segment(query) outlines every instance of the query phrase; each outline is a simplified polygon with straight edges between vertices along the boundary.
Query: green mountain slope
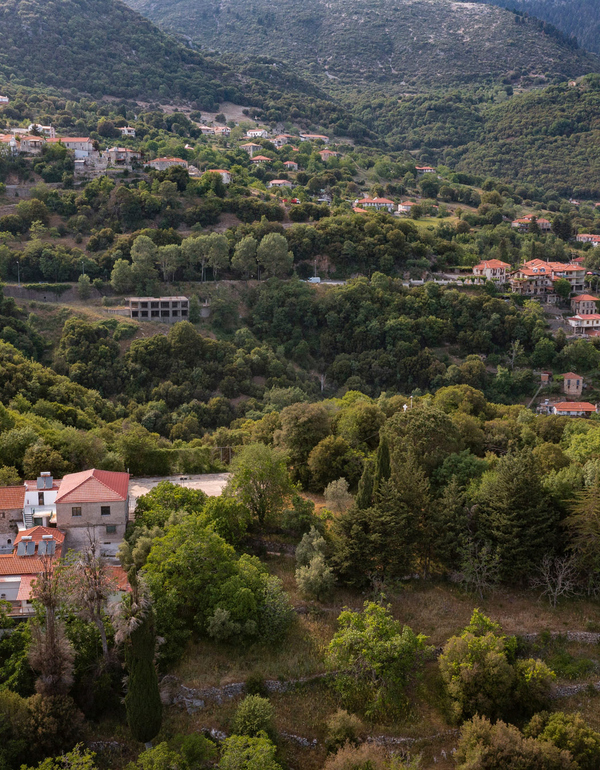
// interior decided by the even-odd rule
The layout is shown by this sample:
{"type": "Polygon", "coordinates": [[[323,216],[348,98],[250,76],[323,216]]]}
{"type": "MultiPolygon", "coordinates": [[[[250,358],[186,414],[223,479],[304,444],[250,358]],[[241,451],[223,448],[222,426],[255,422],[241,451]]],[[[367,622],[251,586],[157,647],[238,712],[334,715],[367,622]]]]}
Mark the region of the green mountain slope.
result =
{"type": "Polygon", "coordinates": [[[481,82],[506,78],[526,83],[559,77],[563,79],[599,70],[599,60],[543,32],[536,20],[517,18],[512,12],[492,6],[441,0],[376,0],[366,3],[361,0],[283,0],[275,4],[262,0],[128,0],[130,5],[165,28],[185,34],[204,48],[246,54],[265,54],[299,65],[301,69],[331,86],[360,86],[401,92],[416,87],[481,82]]]}
{"type": "Polygon", "coordinates": [[[502,179],[539,185],[562,194],[596,197],[600,195],[598,172],[600,165],[600,77],[590,75],[578,87],[556,86],[514,98],[504,104],[484,111],[484,125],[476,140],[467,145],[458,164],[458,169],[472,173],[491,175],[502,179]]]}
{"type": "Polygon", "coordinates": [[[125,97],[148,96],[181,97],[197,101],[207,108],[224,98],[235,99],[238,90],[223,66],[181,45],[122,3],[111,0],[0,0],[0,76],[27,86],[41,84],[63,88],[72,88],[98,96],[107,95],[125,97]]]}
{"type": "MultiPolygon", "coordinates": [[[[525,12],[553,25],[567,35],[574,36],[582,47],[596,53],[600,53],[600,3],[596,0],[485,0],[494,4],[525,12]]],[[[475,0],[479,3],[483,0],[475,0]]]]}
{"type": "MultiPolygon", "coordinates": [[[[2,91],[14,95],[19,86],[64,89],[87,94],[99,99],[105,96],[191,104],[195,109],[216,110],[220,102],[228,101],[252,107],[269,120],[286,120],[294,113],[300,126],[330,128],[343,132],[353,125],[353,118],[318,87],[300,76],[294,69],[267,59],[242,59],[223,62],[213,56],[205,56],[168,35],[142,16],[118,0],[0,0],[0,81],[2,91]]],[[[365,129],[354,122],[354,136],[366,136],[365,129]]]]}

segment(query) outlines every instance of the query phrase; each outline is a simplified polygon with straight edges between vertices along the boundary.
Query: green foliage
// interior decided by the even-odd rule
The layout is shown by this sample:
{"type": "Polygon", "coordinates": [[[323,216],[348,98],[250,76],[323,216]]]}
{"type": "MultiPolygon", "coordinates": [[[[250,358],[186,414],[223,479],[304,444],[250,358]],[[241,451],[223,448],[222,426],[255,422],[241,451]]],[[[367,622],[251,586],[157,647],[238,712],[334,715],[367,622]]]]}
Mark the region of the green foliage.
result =
{"type": "Polygon", "coordinates": [[[580,714],[573,714],[541,712],[534,716],[524,730],[526,736],[550,742],[562,751],[568,751],[571,755],[581,770],[593,770],[597,767],[600,760],[600,734],[588,726],[580,714]]]}
{"type": "Polygon", "coordinates": [[[264,733],[254,737],[233,735],[224,741],[222,755],[218,766],[220,770],[281,770],[281,765],[276,762],[276,747],[264,733]]]}
{"type": "Polygon", "coordinates": [[[499,627],[475,609],[470,624],[461,635],[449,638],[439,659],[440,672],[450,699],[452,713],[455,719],[462,720],[478,715],[493,719],[504,718],[512,714],[531,713],[542,708],[548,699],[551,685],[555,675],[543,662],[532,660],[515,660],[515,639],[501,635],[499,627]]]}
{"type": "Polygon", "coordinates": [[[94,760],[96,755],[88,749],[84,749],[82,745],[78,744],[75,748],[65,754],[52,758],[48,758],[39,763],[35,768],[32,767],[28,768],[22,765],[22,770],[98,770],[94,760]]]}
{"type": "Polygon", "coordinates": [[[247,695],[239,704],[236,710],[233,721],[232,728],[234,734],[255,737],[263,732],[273,739],[275,734],[274,721],[274,708],[269,700],[259,695],[247,695]]]}
{"type": "Polygon", "coordinates": [[[261,444],[255,444],[244,447],[237,452],[231,465],[232,475],[227,488],[250,512],[260,525],[276,520],[283,509],[284,501],[292,490],[285,461],[285,455],[279,451],[261,444]]]}
{"type": "Polygon", "coordinates": [[[540,768],[540,770],[575,770],[579,767],[568,751],[562,751],[548,741],[524,737],[517,727],[499,721],[493,724],[484,717],[475,716],[471,722],[464,723],[455,758],[458,770],[496,770],[500,768],[540,768]]]}
{"type": "Polygon", "coordinates": [[[339,629],[328,646],[328,663],[333,669],[343,672],[336,675],[336,686],[346,703],[351,707],[362,710],[368,715],[381,717],[398,711],[406,705],[408,684],[414,679],[430,650],[425,644],[426,637],[414,634],[410,628],[393,619],[388,609],[372,602],[366,602],[362,612],[343,611],[338,618],[339,629]]]}
{"type": "Polygon", "coordinates": [[[140,623],[131,633],[127,642],[126,653],[126,662],[128,674],[127,692],[125,698],[128,725],[135,740],[146,743],[152,740],[159,733],[162,722],[162,705],[159,692],[157,675],[154,663],[156,641],[153,613],[148,611],[140,623]]]}
{"type": "Polygon", "coordinates": [[[358,716],[351,714],[341,708],[337,711],[327,719],[327,733],[326,744],[329,751],[334,751],[342,747],[348,743],[355,745],[365,732],[364,725],[358,716]]]}

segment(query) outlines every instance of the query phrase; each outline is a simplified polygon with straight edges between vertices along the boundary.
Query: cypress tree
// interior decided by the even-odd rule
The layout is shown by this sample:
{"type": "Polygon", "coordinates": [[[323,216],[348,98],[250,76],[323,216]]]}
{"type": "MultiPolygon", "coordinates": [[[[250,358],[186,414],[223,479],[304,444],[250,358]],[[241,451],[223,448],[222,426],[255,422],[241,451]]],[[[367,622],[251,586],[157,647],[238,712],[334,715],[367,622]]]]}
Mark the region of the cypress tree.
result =
{"type": "Polygon", "coordinates": [[[391,475],[391,465],[389,443],[386,434],[382,434],[376,456],[375,475],[373,489],[374,493],[376,493],[380,483],[389,479],[391,475]]]}
{"type": "Polygon", "coordinates": [[[130,635],[126,650],[126,663],[129,674],[128,689],[125,699],[128,724],[135,739],[144,743],[150,742],[159,732],[162,722],[162,705],[158,685],[158,679],[154,663],[155,641],[154,616],[150,609],[143,618],[140,624],[130,635]]]}
{"type": "Polygon", "coordinates": [[[371,506],[373,499],[374,475],[372,462],[368,460],[365,464],[361,478],[358,485],[357,494],[355,500],[355,504],[358,509],[365,509],[371,506]]]}

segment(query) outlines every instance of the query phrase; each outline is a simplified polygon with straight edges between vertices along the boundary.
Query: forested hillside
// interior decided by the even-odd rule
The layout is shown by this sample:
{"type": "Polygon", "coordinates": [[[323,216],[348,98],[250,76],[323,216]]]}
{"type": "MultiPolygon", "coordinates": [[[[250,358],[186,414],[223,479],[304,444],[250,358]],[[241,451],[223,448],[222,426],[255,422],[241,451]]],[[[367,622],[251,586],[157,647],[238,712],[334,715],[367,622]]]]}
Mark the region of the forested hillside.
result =
{"type": "Polygon", "coordinates": [[[488,110],[484,115],[484,130],[467,146],[458,163],[458,168],[473,173],[488,174],[505,179],[539,184],[563,194],[568,191],[579,190],[578,194],[585,195],[598,190],[596,170],[600,163],[600,80],[595,76],[588,76],[576,87],[562,85],[520,96],[488,110]]]}
{"type": "Polygon", "coordinates": [[[358,1],[325,3],[316,0],[300,3],[290,0],[275,4],[260,2],[230,2],[226,0],[203,0],[199,3],[182,0],[130,0],[130,5],[164,28],[187,35],[204,48],[250,55],[260,52],[295,64],[314,78],[333,89],[343,87],[374,88],[399,93],[415,88],[503,80],[526,83],[578,76],[598,69],[598,59],[575,48],[555,31],[542,29],[538,23],[493,6],[455,3],[444,0],[382,0],[366,5],[358,1]]]}
{"type": "MultiPolygon", "coordinates": [[[[581,46],[592,52],[600,53],[600,43],[599,39],[600,27],[600,8],[596,0],[485,0],[494,4],[524,12],[550,23],[567,35],[575,37],[581,46]]],[[[479,3],[484,0],[475,0],[479,3]]]]}

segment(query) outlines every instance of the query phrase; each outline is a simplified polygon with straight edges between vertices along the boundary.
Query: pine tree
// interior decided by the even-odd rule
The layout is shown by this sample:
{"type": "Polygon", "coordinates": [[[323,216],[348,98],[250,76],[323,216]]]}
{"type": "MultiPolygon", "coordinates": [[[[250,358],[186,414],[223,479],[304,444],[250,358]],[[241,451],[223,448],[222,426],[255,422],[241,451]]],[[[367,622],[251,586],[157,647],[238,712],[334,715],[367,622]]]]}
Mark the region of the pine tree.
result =
{"type": "Polygon", "coordinates": [[[159,732],[162,722],[162,707],[158,685],[158,680],[154,662],[155,640],[154,618],[153,613],[149,608],[138,625],[130,634],[126,649],[126,663],[129,675],[128,686],[125,702],[128,723],[133,736],[136,740],[146,743],[150,742],[159,732]]]}
{"type": "Polygon", "coordinates": [[[600,475],[596,475],[594,483],[579,494],[565,523],[571,538],[571,546],[577,561],[578,566],[586,575],[590,589],[597,585],[600,577],[600,475]]]}
{"type": "Polygon", "coordinates": [[[355,500],[356,507],[359,509],[366,509],[372,505],[373,498],[374,476],[373,466],[371,461],[364,462],[365,463],[362,475],[358,485],[357,494],[355,500]]]}
{"type": "Polygon", "coordinates": [[[552,551],[556,545],[556,534],[558,530],[558,510],[542,486],[535,460],[530,448],[501,457],[494,471],[484,475],[479,492],[479,522],[483,538],[497,548],[501,564],[501,580],[513,582],[525,580],[544,555],[552,551]]]}

